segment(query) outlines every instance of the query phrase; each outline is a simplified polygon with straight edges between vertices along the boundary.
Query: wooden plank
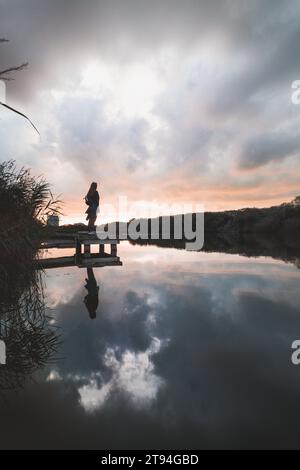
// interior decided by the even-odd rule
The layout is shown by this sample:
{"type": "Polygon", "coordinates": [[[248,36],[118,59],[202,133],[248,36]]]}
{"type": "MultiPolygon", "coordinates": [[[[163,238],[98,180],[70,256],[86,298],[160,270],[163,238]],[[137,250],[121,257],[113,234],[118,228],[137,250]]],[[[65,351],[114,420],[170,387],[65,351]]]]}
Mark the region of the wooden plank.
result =
{"type": "Polygon", "coordinates": [[[122,262],[120,261],[119,257],[113,257],[108,255],[105,257],[86,257],[82,256],[81,259],[76,262],[76,258],[74,256],[70,256],[55,258],[49,258],[41,259],[36,261],[36,265],[37,269],[52,269],[64,267],[73,267],[71,266],[86,267],[90,266],[93,267],[116,266],[121,266],[122,262]]]}
{"type": "Polygon", "coordinates": [[[51,248],[73,248],[77,245],[76,244],[75,240],[71,241],[61,240],[50,240],[52,241],[43,242],[40,244],[40,248],[42,249],[51,248]]]}
{"type": "Polygon", "coordinates": [[[64,256],[66,257],[52,258],[48,258],[40,259],[36,261],[36,265],[38,269],[45,269],[63,267],[67,267],[74,266],[76,265],[74,256],[64,256]]]}
{"type": "Polygon", "coordinates": [[[79,237],[79,239],[82,243],[99,244],[116,244],[120,243],[120,241],[115,239],[108,239],[90,238],[83,238],[79,237]]]}
{"type": "Polygon", "coordinates": [[[103,245],[107,244],[110,245],[119,243],[118,241],[114,240],[109,240],[91,239],[80,239],[81,243],[86,244],[88,244],[93,245],[91,244],[99,245],[103,245]]]}
{"type": "MultiPolygon", "coordinates": [[[[55,239],[51,240],[45,241],[41,243],[40,248],[72,248],[76,246],[76,239],[71,240],[63,239],[58,239],[56,240],[55,239]]],[[[83,239],[79,238],[79,241],[83,244],[94,245],[92,244],[99,245],[103,245],[108,244],[108,245],[121,243],[117,240],[101,240],[97,238],[89,239],[83,239]]]]}
{"type": "Polygon", "coordinates": [[[99,261],[97,261],[89,259],[83,259],[81,264],[76,265],[80,268],[89,267],[100,267],[117,266],[121,266],[124,264],[117,258],[119,257],[112,257],[108,260],[104,260],[100,258],[99,257],[99,261]]]}

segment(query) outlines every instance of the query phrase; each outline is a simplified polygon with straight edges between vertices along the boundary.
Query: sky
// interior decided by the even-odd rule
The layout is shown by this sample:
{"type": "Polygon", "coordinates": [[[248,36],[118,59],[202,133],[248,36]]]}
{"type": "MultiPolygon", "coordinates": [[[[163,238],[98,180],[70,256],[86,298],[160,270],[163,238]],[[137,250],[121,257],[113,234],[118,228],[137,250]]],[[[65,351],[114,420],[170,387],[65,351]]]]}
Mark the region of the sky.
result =
{"type": "Polygon", "coordinates": [[[298,1],[260,0],[183,0],[0,0],[0,36],[10,41],[0,44],[0,69],[29,61],[28,67],[7,84],[7,103],[28,114],[40,131],[40,137],[26,121],[4,109],[0,111],[0,161],[15,159],[19,165],[30,166],[35,175],[43,174],[51,184],[53,192],[64,200],[65,221],[83,221],[84,209],[83,199],[91,182],[96,180],[100,185],[101,203],[117,205],[119,195],[144,207],[158,204],[203,204],[206,210],[220,210],[247,207],[265,207],[291,200],[300,194],[300,133],[300,106],[292,103],[292,83],[300,78],[300,10],[298,1]]]}

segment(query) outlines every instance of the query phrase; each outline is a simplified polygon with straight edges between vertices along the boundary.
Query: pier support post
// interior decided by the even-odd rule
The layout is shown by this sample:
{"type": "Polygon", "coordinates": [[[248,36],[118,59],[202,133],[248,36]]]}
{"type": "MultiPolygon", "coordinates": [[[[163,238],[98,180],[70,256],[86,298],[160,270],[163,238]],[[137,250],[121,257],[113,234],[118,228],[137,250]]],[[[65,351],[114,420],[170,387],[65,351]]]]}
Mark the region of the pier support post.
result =
{"type": "Polygon", "coordinates": [[[80,238],[76,238],[76,256],[81,256],[81,243],[79,239],[80,238]]]}
{"type": "Polygon", "coordinates": [[[111,256],[116,257],[117,255],[117,244],[111,244],[111,256]]]}
{"type": "Polygon", "coordinates": [[[80,263],[81,261],[81,257],[82,253],[81,252],[81,243],[78,236],[77,238],[76,236],[75,243],[75,250],[76,248],[75,257],[75,263],[80,263]]]}
{"type": "Polygon", "coordinates": [[[88,244],[84,244],[84,254],[85,256],[89,256],[91,251],[90,249],[90,245],[88,244]]]}

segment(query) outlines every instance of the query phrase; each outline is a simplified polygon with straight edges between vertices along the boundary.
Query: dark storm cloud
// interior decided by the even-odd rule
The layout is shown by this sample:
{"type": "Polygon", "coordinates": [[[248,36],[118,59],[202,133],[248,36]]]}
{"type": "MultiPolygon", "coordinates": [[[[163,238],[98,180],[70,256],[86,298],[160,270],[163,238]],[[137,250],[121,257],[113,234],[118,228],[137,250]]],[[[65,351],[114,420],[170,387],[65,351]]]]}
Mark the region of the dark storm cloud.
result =
{"type": "MultiPolygon", "coordinates": [[[[28,0],[24,2],[17,0],[0,0],[1,12],[0,29],[2,36],[8,37],[12,41],[2,47],[0,65],[11,65],[28,59],[31,65],[29,70],[15,83],[11,85],[12,92],[23,96],[44,86],[58,85],[66,69],[69,76],[76,75],[78,62],[84,64],[88,58],[96,55],[110,60],[125,61],[138,57],[146,51],[152,53],[155,49],[164,45],[177,45],[184,48],[197,47],[206,37],[219,39],[221,45],[229,48],[232,52],[245,50],[245,54],[262,45],[264,63],[267,55],[266,45],[271,48],[272,55],[265,66],[268,75],[276,74],[292,63],[295,68],[299,60],[295,53],[297,35],[292,30],[278,53],[278,60],[273,61],[274,50],[284,31],[296,22],[289,14],[284,15],[285,10],[293,12],[293,2],[287,9],[281,2],[272,0],[245,2],[230,0],[222,2],[214,0],[205,1],[157,0],[150,2],[134,0],[91,0],[87,2],[82,0],[28,0]]],[[[239,88],[258,86],[260,81],[267,78],[262,64],[258,61],[258,75],[237,85],[237,97],[239,93],[239,88]]],[[[252,64],[257,69],[257,63],[252,64]]]]}
{"type": "MultiPolygon", "coordinates": [[[[289,25],[283,23],[277,32],[273,31],[269,38],[267,34],[257,40],[256,46],[260,50],[254,48],[250,51],[247,64],[238,72],[233,71],[232,76],[229,70],[227,78],[217,94],[215,106],[217,112],[226,114],[237,112],[240,108],[247,111],[251,105],[251,99],[255,99],[260,93],[265,93],[266,100],[271,99],[277,99],[273,97],[269,98],[275,87],[284,86],[286,90],[287,101],[289,100],[290,86],[299,74],[300,66],[299,48],[298,45],[300,41],[300,27],[299,22],[293,22],[289,25]]],[[[258,99],[258,103],[253,103],[257,110],[261,110],[261,104],[258,99]]],[[[261,103],[265,106],[268,105],[267,101],[261,103]]]]}
{"type": "Polygon", "coordinates": [[[253,169],[264,165],[273,161],[281,161],[290,156],[299,156],[300,152],[300,138],[299,134],[287,134],[277,132],[279,133],[267,134],[263,134],[253,138],[244,144],[240,158],[240,168],[249,169],[253,169]]]}

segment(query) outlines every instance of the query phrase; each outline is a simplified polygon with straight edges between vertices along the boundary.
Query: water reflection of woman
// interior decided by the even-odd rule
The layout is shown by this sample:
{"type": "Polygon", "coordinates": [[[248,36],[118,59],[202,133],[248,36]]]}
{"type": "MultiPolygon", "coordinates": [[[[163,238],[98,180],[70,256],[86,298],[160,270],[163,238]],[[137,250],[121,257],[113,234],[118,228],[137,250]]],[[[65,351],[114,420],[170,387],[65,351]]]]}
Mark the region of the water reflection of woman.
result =
{"type": "Polygon", "coordinates": [[[91,319],[95,319],[96,317],[96,313],[98,305],[99,297],[99,286],[97,286],[97,284],[93,271],[92,267],[88,267],[87,270],[87,275],[85,288],[87,289],[88,293],[84,298],[84,302],[89,313],[91,319]]]}

